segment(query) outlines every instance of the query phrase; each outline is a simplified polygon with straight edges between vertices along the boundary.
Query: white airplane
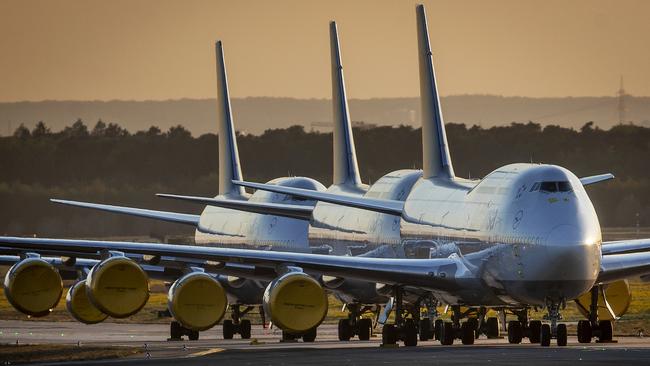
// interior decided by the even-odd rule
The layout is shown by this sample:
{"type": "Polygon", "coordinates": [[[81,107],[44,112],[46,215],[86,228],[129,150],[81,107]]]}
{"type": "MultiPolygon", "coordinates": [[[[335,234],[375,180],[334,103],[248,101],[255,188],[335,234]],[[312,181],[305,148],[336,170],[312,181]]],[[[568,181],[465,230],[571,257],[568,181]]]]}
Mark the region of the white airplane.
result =
{"type": "MultiPolygon", "coordinates": [[[[339,241],[362,243],[375,247],[373,256],[338,256],[318,254],[163,244],[32,238],[0,237],[0,245],[7,251],[35,257],[39,254],[52,254],[75,258],[101,258],[89,273],[87,297],[105,313],[123,315],[137,310],[147,293],[146,276],[137,261],[151,264],[182,263],[191,270],[170,288],[170,297],[180,301],[181,309],[188,310],[197,298],[186,283],[201,283],[213,291],[200,291],[204,307],[190,308],[195,317],[209,317],[219,305],[219,283],[195,269],[217,270],[240,269],[253,278],[274,278],[266,289],[263,300],[271,317],[278,317],[289,329],[297,319],[322,319],[324,293],[315,278],[322,276],[382,284],[391,288],[394,296],[395,323],[383,327],[383,343],[402,341],[409,346],[417,344],[419,312],[404,307],[403,294],[411,289],[432,293],[436,301],[451,305],[454,321],[439,323],[438,339],[444,344],[451,344],[459,337],[464,345],[474,343],[477,324],[469,319],[462,323],[463,308],[508,310],[518,316],[508,324],[509,342],[519,343],[524,336],[547,347],[554,336],[560,346],[567,343],[566,324],[558,324],[560,311],[567,301],[577,300],[589,318],[578,324],[579,342],[590,342],[593,335],[608,341],[612,336],[612,319],[623,314],[610,300],[614,296],[630,301],[625,279],[650,273],[650,239],[603,243],[597,216],[583,186],[613,178],[611,173],[579,179],[567,169],[553,165],[513,164],[499,168],[477,182],[456,177],[451,162],[438,95],[424,7],[420,4],[417,9],[420,85],[422,101],[423,172],[402,194],[404,200],[384,196],[381,192],[393,192],[390,182],[404,184],[403,176],[375,183],[362,195],[246,182],[233,178],[234,185],[319,201],[311,213],[311,226],[319,229],[320,237],[310,234],[309,239],[335,244],[339,241]],[[527,318],[529,307],[546,307],[551,325],[527,318]],[[403,249],[409,245],[429,249],[426,258],[409,258],[403,249]],[[330,231],[322,230],[328,223],[337,223],[330,231]],[[393,216],[389,228],[383,215],[393,216]]],[[[15,307],[37,312],[36,303],[45,305],[60,292],[58,274],[45,259],[28,258],[14,265],[5,283],[8,294],[33,294],[31,298],[12,296],[15,307]],[[39,271],[45,280],[37,286],[29,275],[39,271]]],[[[301,211],[291,205],[284,207],[285,214],[301,211]]],[[[485,328],[494,330],[494,322],[486,320],[485,328]]]]}

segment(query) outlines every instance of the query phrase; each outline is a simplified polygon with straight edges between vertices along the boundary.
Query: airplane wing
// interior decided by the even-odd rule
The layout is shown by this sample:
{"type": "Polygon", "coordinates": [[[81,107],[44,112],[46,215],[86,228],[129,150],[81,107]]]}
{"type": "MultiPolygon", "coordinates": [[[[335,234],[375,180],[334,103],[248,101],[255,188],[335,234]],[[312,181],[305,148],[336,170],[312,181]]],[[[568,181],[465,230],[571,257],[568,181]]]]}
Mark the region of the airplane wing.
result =
{"type": "Polygon", "coordinates": [[[51,253],[62,252],[76,252],[85,255],[96,255],[101,252],[112,251],[153,256],[168,256],[220,263],[224,266],[231,264],[253,265],[256,271],[266,271],[287,266],[297,266],[311,273],[318,273],[375,282],[415,286],[433,290],[452,291],[460,287],[458,280],[471,277],[471,273],[460,257],[454,255],[447,258],[425,259],[401,259],[339,256],[226,248],[148,243],[35,238],[0,237],[0,247],[11,248],[18,251],[43,251],[51,253]]]}
{"type": "Polygon", "coordinates": [[[591,176],[580,178],[580,181],[582,184],[584,186],[601,182],[612,179],[616,178],[615,177],[614,175],[610,173],[605,173],[607,174],[603,174],[591,176]]]}
{"type": "Polygon", "coordinates": [[[650,252],[641,252],[625,254],[614,254],[603,256],[601,263],[601,270],[597,280],[598,283],[606,283],[624,279],[634,277],[650,274],[650,252]]]}
{"type": "Polygon", "coordinates": [[[65,205],[87,208],[134,216],[142,217],[159,220],[189,225],[198,226],[200,217],[199,215],[170,212],[128,207],[75,201],[56,199],[50,199],[52,202],[65,205]]]}
{"type": "Polygon", "coordinates": [[[601,249],[603,255],[623,254],[627,254],[641,252],[650,252],[650,239],[637,239],[635,240],[626,240],[603,242],[601,249]]]}
{"type": "Polygon", "coordinates": [[[353,196],[316,191],[290,187],[286,187],[270,184],[264,184],[233,180],[233,184],[240,186],[261,190],[277,193],[285,194],[312,200],[321,201],[339,205],[357,208],[394,215],[401,216],[404,208],[404,202],[400,201],[353,196]]]}
{"type": "Polygon", "coordinates": [[[156,194],[156,196],[164,198],[175,199],[205,205],[232,209],[242,211],[262,214],[266,214],[305,220],[310,220],[314,206],[307,206],[275,203],[257,202],[238,200],[230,200],[215,198],[166,194],[156,194]]]}

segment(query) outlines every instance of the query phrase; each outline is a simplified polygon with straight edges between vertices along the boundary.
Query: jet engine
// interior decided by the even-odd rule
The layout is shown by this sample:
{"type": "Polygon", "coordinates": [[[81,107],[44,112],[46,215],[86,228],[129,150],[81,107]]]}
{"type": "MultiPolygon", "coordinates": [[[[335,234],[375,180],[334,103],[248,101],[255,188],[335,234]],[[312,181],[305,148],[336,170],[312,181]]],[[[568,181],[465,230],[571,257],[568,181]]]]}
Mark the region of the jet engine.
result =
{"type": "Polygon", "coordinates": [[[143,308],[149,297],[148,276],[140,266],[130,259],[122,256],[115,256],[107,259],[95,265],[88,274],[86,283],[88,296],[91,302],[101,311],[115,318],[125,318],[136,313],[143,308]]]}
{"type": "MultiPolygon", "coordinates": [[[[598,302],[598,320],[615,320],[627,312],[632,297],[628,282],[627,280],[622,280],[603,285],[603,291],[599,291],[598,302]],[[608,309],[607,305],[609,305],[611,312],[608,309]]],[[[591,302],[591,291],[589,291],[574,301],[577,303],[579,311],[588,319],[591,302]]]]}
{"type": "Polygon", "coordinates": [[[184,327],[196,331],[202,331],[211,328],[221,320],[225,313],[228,305],[226,293],[221,284],[214,278],[208,274],[201,272],[192,272],[185,275],[174,282],[170,288],[168,294],[168,308],[173,317],[184,327]]]}
{"type": "Polygon", "coordinates": [[[87,324],[95,324],[104,321],[108,316],[96,307],[90,300],[88,296],[87,289],[86,280],[81,280],[75,284],[70,288],[66,297],[66,307],[71,316],[80,322],[87,324]]]}
{"type": "Polygon", "coordinates": [[[56,307],[62,295],[63,287],[61,276],[58,272],[51,264],[40,258],[27,258],[13,265],[6,274],[4,281],[4,288],[5,294],[8,300],[14,308],[23,313],[31,316],[38,317],[48,315],[53,308],[56,307]]]}
{"type": "Polygon", "coordinates": [[[306,332],[318,326],[327,314],[328,302],[325,292],[317,280],[302,272],[289,272],[277,278],[268,285],[263,295],[263,304],[265,312],[270,315],[272,322],[285,331],[298,334],[306,332]]]}

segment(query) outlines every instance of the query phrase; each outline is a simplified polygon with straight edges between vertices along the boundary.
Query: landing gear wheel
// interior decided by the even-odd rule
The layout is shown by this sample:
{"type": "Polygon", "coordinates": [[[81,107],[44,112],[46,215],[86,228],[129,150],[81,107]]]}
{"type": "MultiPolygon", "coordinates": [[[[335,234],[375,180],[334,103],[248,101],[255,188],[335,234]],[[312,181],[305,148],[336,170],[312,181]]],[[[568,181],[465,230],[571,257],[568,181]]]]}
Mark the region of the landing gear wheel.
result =
{"type": "Polygon", "coordinates": [[[370,340],[370,339],[372,332],[372,319],[363,318],[358,321],[359,332],[358,333],[359,340],[365,341],[370,340]]]}
{"type": "Polygon", "coordinates": [[[486,334],[489,339],[499,338],[499,329],[498,318],[494,317],[489,317],[486,322],[486,334]]]}
{"type": "Polygon", "coordinates": [[[284,342],[291,341],[295,341],[296,337],[297,338],[294,334],[286,332],[287,331],[282,331],[282,341],[286,341],[284,342]]]}
{"type": "Polygon", "coordinates": [[[199,331],[189,331],[188,333],[188,337],[190,341],[194,341],[199,340],[199,331]]]}
{"type": "Polygon", "coordinates": [[[241,319],[240,328],[240,334],[242,339],[250,339],[251,335],[251,324],[250,320],[246,319],[242,320],[241,319]]]}
{"type": "Polygon", "coordinates": [[[581,343],[590,343],[592,338],[592,328],[590,322],[587,320],[580,320],[579,322],[578,320],[577,330],[578,342],[581,343]]]}
{"type": "Polygon", "coordinates": [[[470,318],[472,317],[468,318],[466,322],[470,328],[471,327],[473,330],[475,335],[475,339],[477,339],[479,336],[479,331],[478,327],[479,323],[477,318],[470,318]]]}
{"type": "Polygon", "coordinates": [[[510,344],[520,344],[523,338],[523,332],[522,325],[520,321],[509,321],[508,324],[508,340],[510,344]]]}
{"type": "Polygon", "coordinates": [[[426,341],[432,338],[433,334],[432,325],[430,319],[421,319],[419,323],[419,340],[422,341],[426,341]]]}
{"type": "Polygon", "coordinates": [[[223,335],[224,339],[232,339],[234,334],[234,325],[232,321],[233,320],[224,320],[223,325],[223,335]]]}
{"type": "Polygon", "coordinates": [[[557,326],[556,333],[557,345],[560,346],[566,346],[567,344],[567,329],[566,324],[558,324],[557,326]]]}
{"type": "Polygon", "coordinates": [[[173,340],[180,340],[182,336],[182,329],[180,323],[176,322],[177,321],[172,321],[170,324],[170,339],[173,340]]]}
{"type": "Polygon", "coordinates": [[[468,320],[464,323],[463,323],[461,327],[462,331],[462,344],[465,345],[470,345],[474,344],[475,336],[475,331],[474,324],[468,320]]]}
{"type": "Polygon", "coordinates": [[[415,321],[412,319],[407,319],[404,324],[403,332],[404,334],[404,339],[403,339],[405,347],[412,347],[417,346],[418,338],[418,330],[415,321]]]}
{"type": "Polygon", "coordinates": [[[386,324],[383,326],[382,333],[382,344],[387,345],[389,345],[396,344],[397,340],[397,332],[394,324],[386,324]]]}
{"type": "Polygon", "coordinates": [[[302,335],[303,342],[307,342],[308,343],[314,342],[317,336],[317,327],[315,327],[311,329],[306,333],[302,335]]]}
{"type": "Polygon", "coordinates": [[[550,346],[551,336],[551,332],[550,325],[548,324],[542,324],[540,334],[540,342],[541,346],[546,347],[550,346]]]}
{"type": "Polygon", "coordinates": [[[349,341],[352,336],[352,331],[349,320],[347,319],[339,319],[338,324],[338,337],[340,341],[349,341]]]}
{"type": "Polygon", "coordinates": [[[540,343],[540,339],[541,329],[542,322],[538,320],[533,320],[529,322],[529,337],[528,337],[531,344],[533,344],[540,343]]]}
{"type": "Polygon", "coordinates": [[[440,335],[440,341],[442,345],[452,345],[455,337],[453,323],[449,322],[444,322],[442,325],[440,335]]]}
{"type": "Polygon", "coordinates": [[[435,340],[441,340],[442,338],[442,333],[444,325],[444,321],[441,319],[436,319],[434,323],[434,336],[435,340]]]}
{"type": "Polygon", "coordinates": [[[601,322],[600,320],[598,325],[600,330],[600,334],[599,341],[604,342],[612,341],[613,337],[613,329],[612,322],[609,320],[602,320],[601,322]]]}

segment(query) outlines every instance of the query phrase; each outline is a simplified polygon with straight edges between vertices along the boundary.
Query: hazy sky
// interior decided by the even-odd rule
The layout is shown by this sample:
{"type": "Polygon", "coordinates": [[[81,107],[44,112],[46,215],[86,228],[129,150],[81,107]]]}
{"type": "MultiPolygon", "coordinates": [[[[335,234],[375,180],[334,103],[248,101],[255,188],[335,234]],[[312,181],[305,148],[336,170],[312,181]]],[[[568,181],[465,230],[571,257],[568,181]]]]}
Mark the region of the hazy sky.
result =
{"type": "MultiPolygon", "coordinates": [[[[349,98],[417,96],[419,92],[417,78],[415,4],[423,1],[307,1],[261,1],[61,0],[0,0],[0,101],[59,99],[77,100],[201,98],[215,97],[214,40],[223,39],[232,96],[285,96],[303,98],[330,97],[328,20],[338,21],[349,98]]],[[[477,93],[532,96],[590,96],[613,95],[617,89],[620,75],[624,75],[627,92],[636,95],[650,95],[650,1],[636,0],[615,1],[591,0],[486,1],[426,1],[432,46],[442,95],[477,93]]]]}

